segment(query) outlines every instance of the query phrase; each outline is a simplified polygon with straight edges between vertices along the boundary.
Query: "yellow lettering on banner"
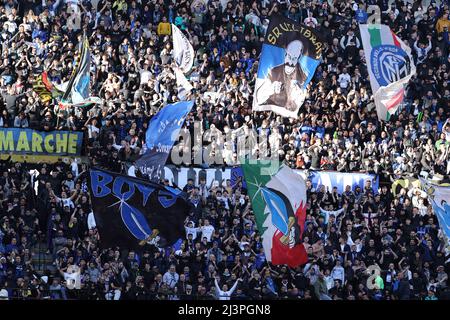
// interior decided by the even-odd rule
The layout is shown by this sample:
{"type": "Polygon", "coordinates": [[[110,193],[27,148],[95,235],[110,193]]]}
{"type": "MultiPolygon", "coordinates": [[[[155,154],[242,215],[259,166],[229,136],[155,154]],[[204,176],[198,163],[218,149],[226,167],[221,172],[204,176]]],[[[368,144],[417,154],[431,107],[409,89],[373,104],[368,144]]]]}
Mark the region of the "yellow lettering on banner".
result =
{"type": "Polygon", "coordinates": [[[306,28],[305,34],[304,32],[305,37],[310,38],[311,36],[311,31],[307,29],[306,28]]]}
{"type": "Polygon", "coordinates": [[[74,134],[69,134],[69,139],[67,151],[70,154],[76,154],[77,150],[78,135],[74,134]]]}
{"type": "Polygon", "coordinates": [[[290,25],[286,23],[281,24],[279,25],[282,30],[286,32],[291,30],[289,28],[290,26],[290,25]]]}
{"type": "Polygon", "coordinates": [[[37,152],[41,153],[43,152],[42,145],[43,139],[41,135],[35,132],[33,132],[32,135],[32,148],[31,146],[32,152],[37,152]]]}
{"type": "Polygon", "coordinates": [[[267,38],[268,42],[272,44],[273,46],[276,42],[276,38],[271,34],[269,34],[267,38]]]}
{"type": "Polygon", "coordinates": [[[273,29],[273,33],[276,39],[281,35],[281,33],[279,29],[277,28],[279,27],[276,27],[273,29]]]}
{"type": "Polygon", "coordinates": [[[0,132],[0,151],[14,151],[14,147],[13,132],[11,131],[7,131],[5,136],[5,132],[6,131],[2,130],[0,132]]]}
{"type": "Polygon", "coordinates": [[[27,136],[26,131],[21,131],[19,135],[18,142],[17,141],[16,151],[30,151],[29,141],[28,140],[27,136]]]}
{"type": "Polygon", "coordinates": [[[67,151],[67,139],[68,141],[67,133],[60,133],[62,134],[57,134],[55,135],[56,139],[56,153],[68,152],[67,151]]]}
{"type": "Polygon", "coordinates": [[[47,135],[44,140],[44,145],[46,152],[51,153],[55,152],[54,151],[54,146],[50,144],[51,143],[49,142],[54,140],[54,137],[51,135],[47,135]]]}

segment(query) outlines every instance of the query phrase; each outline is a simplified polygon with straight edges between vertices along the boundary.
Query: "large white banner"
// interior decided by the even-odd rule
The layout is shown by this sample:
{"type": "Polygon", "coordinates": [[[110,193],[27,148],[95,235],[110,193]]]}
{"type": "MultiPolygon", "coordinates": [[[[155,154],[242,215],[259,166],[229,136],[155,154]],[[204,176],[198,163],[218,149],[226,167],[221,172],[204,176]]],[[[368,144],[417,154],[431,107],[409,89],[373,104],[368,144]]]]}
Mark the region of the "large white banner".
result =
{"type": "MultiPolygon", "coordinates": [[[[164,167],[163,177],[183,188],[186,184],[188,179],[193,179],[195,184],[198,184],[201,178],[205,179],[208,186],[215,181],[224,183],[230,178],[232,186],[243,178],[243,173],[240,167],[212,168],[205,169],[201,168],[195,168],[177,167],[173,165],[168,165],[164,167]]],[[[311,180],[312,186],[316,189],[323,185],[331,191],[335,185],[341,194],[347,185],[351,186],[353,191],[356,186],[360,186],[362,190],[367,181],[371,182],[372,189],[376,192],[379,186],[378,176],[373,174],[357,173],[345,173],[330,171],[313,171],[309,172],[302,170],[293,170],[305,180],[311,180]]],[[[244,180],[243,186],[247,187],[244,180]]]]}

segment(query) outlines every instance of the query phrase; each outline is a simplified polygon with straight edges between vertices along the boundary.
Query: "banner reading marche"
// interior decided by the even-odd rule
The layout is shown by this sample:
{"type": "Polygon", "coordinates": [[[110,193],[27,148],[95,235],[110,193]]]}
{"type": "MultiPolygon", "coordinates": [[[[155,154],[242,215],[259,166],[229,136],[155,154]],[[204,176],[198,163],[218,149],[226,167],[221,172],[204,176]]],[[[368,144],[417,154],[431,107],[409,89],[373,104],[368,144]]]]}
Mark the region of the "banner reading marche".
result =
{"type": "Polygon", "coordinates": [[[173,53],[174,59],[177,65],[182,72],[185,73],[189,72],[193,65],[194,59],[194,50],[191,44],[187,38],[175,24],[172,24],[173,46],[173,53]]]}
{"type": "Polygon", "coordinates": [[[115,173],[109,172],[98,168],[94,168],[89,171],[88,178],[88,184],[90,188],[95,224],[99,231],[101,247],[106,248],[117,246],[128,248],[136,248],[147,243],[153,244],[162,247],[169,246],[185,236],[184,221],[188,213],[187,195],[177,189],[115,173]]]}
{"type": "Polygon", "coordinates": [[[179,134],[181,128],[187,115],[192,109],[194,102],[192,101],[182,101],[163,107],[150,121],[146,134],[146,143],[147,151],[137,160],[136,165],[143,175],[147,175],[153,179],[157,179],[162,175],[162,171],[172,148],[179,134]]]}
{"type": "Polygon", "coordinates": [[[416,72],[416,68],[411,53],[411,49],[398,38],[388,26],[379,24],[359,24],[370,81],[378,116],[379,119],[388,121],[391,115],[395,114],[399,106],[403,101],[405,94],[405,87],[411,78],[416,72]]]}
{"type": "Polygon", "coordinates": [[[283,166],[277,170],[274,170],[274,175],[265,175],[264,168],[259,161],[255,164],[247,162],[242,165],[244,174],[256,219],[257,226],[262,236],[263,245],[266,259],[274,265],[287,264],[293,268],[306,263],[308,259],[306,251],[302,241],[302,237],[306,216],[306,185],[304,179],[290,168],[283,166]]]}
{"type": "Polygon", "coordinates": [[[26,154],[41,155],[70,156],[80,156],[83,139],[83,132],[63,131],[56,131],[46,132],[23,128],[0,128],[0,153],[26,154]]]}
{"type": "Polygon", "coordinates": [[[317,67],[320,63],[321,55],[324,48],[324,43],[315,29],[300,25],[289,19],[278,15],[272,17],[266,34],[262,50],[255,87],[253,106],[253,111],[272,111],[282,116],[296,118],[299,110],[305,99],[307,93],[306,88],[313,76],[317,67]]]}

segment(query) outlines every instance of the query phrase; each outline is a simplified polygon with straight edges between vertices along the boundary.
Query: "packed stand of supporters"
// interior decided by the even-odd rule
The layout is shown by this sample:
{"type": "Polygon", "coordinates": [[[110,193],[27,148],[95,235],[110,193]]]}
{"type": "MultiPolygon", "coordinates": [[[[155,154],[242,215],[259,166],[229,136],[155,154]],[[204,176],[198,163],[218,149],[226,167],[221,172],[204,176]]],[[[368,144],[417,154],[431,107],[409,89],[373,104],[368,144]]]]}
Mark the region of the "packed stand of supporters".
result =
{"type": "MultiPolygon", "coordinates": [[[[408,187],[393,195],[390,185],[398,178],[424,176],[448,179],[450,169],[449,74],[450,67],[448,1],[434,1],[426,8],[421,1],[376,1],[232,0],[222,9],[224,1],[116,0],[1,0],[0,5],[1,41],[0,78],[0,127],[17,127],[41,130],[76,130],[85,132],[85,163],[18,163],[4,157],[0,165],[0,299],[266,299],[375,300],[400,299],[431,300],[448,298],[449,250],[425,193],[408,187]],[[195,106],[182,128],[192,134],[195,122],[200,122],[203,131],[210,130],[241,135],[251,130],[280,136],[279,157],[288,166],[299,169],[373,173],[379,175],[381,188],[375,193],[369,185],[363,189],[348,187],[341,193],[308,183],[308,211],[303,239],[310,259],[306,265],[295,269],[267,264],[247,191],[240,182],[233,186],[229,180],[208,185],[203,181],[190,181],[180,188],[189,193],[191,209],[186,222],[186,239],[179,249],[160,249],[147,245],[133,252],[125,248],[99,249],[99,236],[92,225],[89,192],[77,177],[90,166],[97,165],[115,172],[127,172],[141,152],[149,119],[165,104],[178,101],[178,91],[172,66],[170,23],[177,25],[188,37],[195,50],[195,64],[188,77],[194,87],[191,98],[195,99],[195,106]],[[251,113],[252,97],[261,46],[272,14],[281,14],[320,31],[327,45],[297,119],[282,118],[270,112],[251,113]],[[358,25],[368,20],[367,6],[380,5],[382,23],[389,25],[412,50],[417,68],[399,112],[387,122],[380,122],[376,115],[358,25]],[[43,104],[32,88],[33,80],[45,70],[54,83],[64,83],[70,76],[84,30],[88,36],[93,63],[91,67],[91,94],[103,99],[103,104],[87,108],[67,108],[61,111],[54,102],[43,104]],[[36,246],[44,245],[51,260],[45,270],[38,270],[36,246]],[[81,290],[71,290],[67,284],[76,265],[81,273],[81,290]],[[69,22],[76,3],[80,5],[82,29],[76,30],[69,22]]],[[[205,142],[204,150],[224,150],[222,167],[237,165],[237,157],[233,143],[222,144],[220,140],[205,142]]]]}

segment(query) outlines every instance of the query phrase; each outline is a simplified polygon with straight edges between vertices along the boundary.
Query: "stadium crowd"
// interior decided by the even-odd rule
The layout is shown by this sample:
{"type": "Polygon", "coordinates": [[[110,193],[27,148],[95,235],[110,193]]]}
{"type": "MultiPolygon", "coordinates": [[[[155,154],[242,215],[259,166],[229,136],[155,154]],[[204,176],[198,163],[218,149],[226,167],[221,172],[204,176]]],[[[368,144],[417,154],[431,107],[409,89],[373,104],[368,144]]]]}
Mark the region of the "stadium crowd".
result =
{"type": "MultiPolygon", "coordinates": [[[[85,163],[22,163],[3,158],[0,163],[0,299],[173,299],[216,299],[425,300],[449,299],[449,247],[424,192],[411,187],[392,194],[391,185],[396,179],[426,176],[449,182],[450,162],[449,12],[448,1],[431,1],[430,6],[422,6],[422,1],[364,1],[246,0],[242,1],[154,0],[1,0],[0,127],[17,127],[41,130],[76,130],[85,132],[85,163]],[[380,177],[380,190],[347,188],[343,193],[308,184],[308,214],[303,238],[310,262],[295,269],[267,264],[246,188],[227,181],[209,186],[202,181],[190,181],[183,189],[190,194],[192,209],[186,221],[186,239],[180,248],[160,250],[149,244],[134,252],[121,247],[100,251],[98,235],[89,220],[91,209],[87,186],[76,178],[92,164],[117,172],[127,172],[142,151],[148,121],[164,104],[178,101],[178,91],[172,66],[170,23],[174,23],[187,35],[195,50],[195,64],[187,77],[194,87],[191,97],[196,102],[183,127],[192,133],[196,122],[205,130],[212,129],[225,133],[244,134],[250,129],[280,136],[279,158],[291,168],[375,173],[380,177]],[[270,16],[278,13],[319,30],[328,44],[310,86],[308,96],[297,119],[282,118],[270,112],[251,113],[252,97],[261,47],[270,16]],[[378,120],[372,97],[358,26],[368,20],[367,6],[380,5],[383,23],[389,25],[412,49],[418,73],[411,79],[402,108],[386,122],[378,120]],[[32,88],[34,79],[45,70],[54,83],[66,82],[70,76],[84,30],[89,37],[91,56],[91,94],[103,98],[103,104],[87,108],[67,108],[61,111],[54,101],[43,104],[32,88]],[[41,273],[34,248],[42,243],[53,259],[41,273]],[[72,290],[66,286],[76,265],[81,273],[81,290],[72,290]],[[78,31],[73,9],[78,2],[81,14],[78,31]]],[[[223,165],[236,165],[237,156],[231,146],[223,165]]],[[[225,147],[216,141],[213,151],[225,147]]]]}

